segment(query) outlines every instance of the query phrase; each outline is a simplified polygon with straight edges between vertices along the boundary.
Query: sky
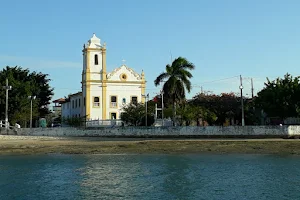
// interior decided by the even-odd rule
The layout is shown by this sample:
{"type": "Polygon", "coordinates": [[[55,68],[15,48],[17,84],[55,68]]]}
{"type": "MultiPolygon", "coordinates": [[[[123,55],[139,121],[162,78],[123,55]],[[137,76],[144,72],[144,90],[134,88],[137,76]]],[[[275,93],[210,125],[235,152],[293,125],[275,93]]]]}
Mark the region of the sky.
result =
{"type": "Polygon", "coordinates": [[[228,0],[224,1],[216,0],[154,0],[150,1],[130,0],[91,0],[87,1],[65,0],[53,0],[49,1],[33,0],[12,0],[1,2],[0,13],[0,68],[17,65],[30,70],[49,74],[50,83],[54,90],[53,100],[81,90],[82,54],[82,47],[95,33],[107,46],[107,72],[121,66],[125,59],[125,64],[139,73],[144,70],[147,82],[146,91],[152,97],[161,90],[161,86],[155,87],[154,80],[172,60],[180,56],[184,57],[196,66],[191,80],[193,87],[191,93],[187,95],[189,99],[201,91],[211,91],[216,94],[224,92],[239,92],[239,75],[243,77],[244,94],[250,96],[251,92],[250,80],[253,79],[255,93],[261,90],[268,76],[271,80],[289,73],[295,76],[299,76],[300,54],[300,1],[296,0],[228,0]]]}

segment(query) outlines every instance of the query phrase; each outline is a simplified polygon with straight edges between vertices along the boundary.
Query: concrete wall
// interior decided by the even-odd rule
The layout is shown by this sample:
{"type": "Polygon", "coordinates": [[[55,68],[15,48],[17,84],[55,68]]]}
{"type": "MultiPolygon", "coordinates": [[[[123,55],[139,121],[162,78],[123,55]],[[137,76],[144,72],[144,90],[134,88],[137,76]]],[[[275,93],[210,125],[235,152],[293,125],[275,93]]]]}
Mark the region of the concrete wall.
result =
{"type": "MultiPolygon", "coordinates": [[[[87,136],[110,137],[201,137],[205,138],[210,137],[227,137],[256,138],[279,137],[277,138],[300,136],[300,126],[247,126],[243,127],[239,126],[219,127],[215,126],[202,127],[198,127],[153,127],[149,128],[141,127],[126,127],[112,128],[90,129],[80,129],[67,127],[57,128],[39,128],[33,129],[25,128],[19,129],[16,131],[10,131],[8,134],[35,136],[87,136]]],[[[3,130],[0,134],[7,134],[3,130]]]]}

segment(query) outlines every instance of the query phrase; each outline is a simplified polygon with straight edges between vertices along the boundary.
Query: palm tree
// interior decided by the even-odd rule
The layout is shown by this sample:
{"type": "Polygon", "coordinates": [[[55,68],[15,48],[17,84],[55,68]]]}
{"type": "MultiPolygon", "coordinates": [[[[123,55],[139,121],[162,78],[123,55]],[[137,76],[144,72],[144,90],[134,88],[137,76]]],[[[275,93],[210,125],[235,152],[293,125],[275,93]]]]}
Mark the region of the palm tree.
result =
{"type": "Polygon", "coordinates": [[[158,86],[160,83],[165,82],[163,86],[163,91],[165,95],[166,98],[169,98],[172,104],[173,108],[173,123],[174,123],[176,112],[176,103],[182,102],[185,98],[185,95],[186,89],[189,93],[191,89],[191,83],[189,79],[193,77],[193,76],[189,70],[193,70],[195,68],[194,64],[190,62],[186,59],[182,57],[179,57],[173,61],[171,66],[170,64],[166,65],[166,71],[161,73],[156,79],[154,82],[155,86],[158,86]]]}

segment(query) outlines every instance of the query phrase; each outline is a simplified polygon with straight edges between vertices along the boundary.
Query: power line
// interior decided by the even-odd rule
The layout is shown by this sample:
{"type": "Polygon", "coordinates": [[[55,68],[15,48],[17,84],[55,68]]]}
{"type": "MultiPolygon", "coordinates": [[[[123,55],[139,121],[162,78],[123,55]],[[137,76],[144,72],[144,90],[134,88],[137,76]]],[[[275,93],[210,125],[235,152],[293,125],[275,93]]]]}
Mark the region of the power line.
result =
{"type": "Polygon", "coordinates": [[[237,78],[240,76],[234,76],[232,77],[231,77],[220,79],[210,81],[202,82],[203,83],[200,82],[199,84],[205,84],[215,82],[217,82],[230,79],[237,78]]]}
{"type": "Polygon", "coordinates": [[[230,77],[219,79],[208,81],[202,82],[195,84],[192,85],[192,87],[203,87],[201,85],[209,83],[217,82],[230,79],[237,78],[240,76],[232,76],[234,77],[230,77]]]}
{"type": "MultiPolygon", "coordinates": [[[[235,78],[239,78],[240,76],[238,75],[236,76],[234,76],[225,78],[217,79],[209,81],[206,81],[195,84],[192,85],[193,88],[201,88],[201,92],[204,92],[202,84],[206,84],[228,80],[235,78]]],[[[83,89],[79,88],[77,89],[73,88],[53,88],[57,91],[58,90],[65,90],[80,91],[83,89]]],[[[248,81],[250,79],[252,83],[251,86],[251,91],[253,95],[254,90],[253,87],[253,82],[252,78],[244,77],[243,76],[243,81],[244,79],[248,81]]],[[[107,91],[111,91],[118,92],[124,91],[124,89],[115,89],[107,88],[107,91]]],[[[146,91],[155,91],[159,89],[160,88],[146,88],[146,91]]],[[[101,86],[99,86],[99,89],[92,89],[89,91],[102,91],[101,86]]],[[[138,91],[141,89],[127,89],[125,90],[130,92],[133,91],[138,91]]]]}

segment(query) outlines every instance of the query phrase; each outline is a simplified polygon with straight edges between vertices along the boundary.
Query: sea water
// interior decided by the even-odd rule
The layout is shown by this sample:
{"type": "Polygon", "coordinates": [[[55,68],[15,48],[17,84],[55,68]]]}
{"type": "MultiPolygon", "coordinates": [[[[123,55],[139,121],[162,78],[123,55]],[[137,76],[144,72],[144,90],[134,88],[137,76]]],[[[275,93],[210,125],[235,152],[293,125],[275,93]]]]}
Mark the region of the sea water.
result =
{"type": "Polygon", "coordinates": [[[283,200],[300,199],[300,157],[294,156],[228,154],[230,155],[156,155],[57,155],[0,156],[0,199],[56,200],[61,199],[132,199],[136,200],[147,199],[193,199],[197,200],[202,199],[208,200],[221,199],[235,199],[239,200],[246,199],[273,199],[283,200]]]}

